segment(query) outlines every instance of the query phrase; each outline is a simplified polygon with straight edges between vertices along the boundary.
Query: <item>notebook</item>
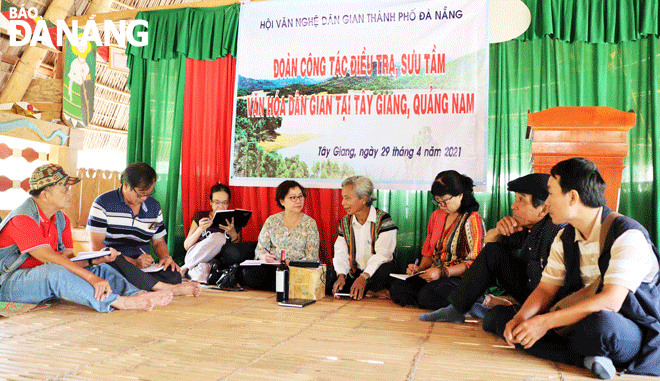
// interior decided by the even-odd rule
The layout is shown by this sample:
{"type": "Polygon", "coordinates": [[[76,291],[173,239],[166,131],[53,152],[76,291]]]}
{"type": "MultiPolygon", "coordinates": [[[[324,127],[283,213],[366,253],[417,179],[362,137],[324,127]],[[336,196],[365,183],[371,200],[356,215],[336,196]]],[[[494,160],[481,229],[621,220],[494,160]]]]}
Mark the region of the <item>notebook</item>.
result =
{"type": "Polygon", "coordinates": [[[310,299],[290,299],[277,303],[281,306],[292,307],[296,307],[301,308],[314,303],[316,302],[316,300],[310,299]]]}
{"type": "Polygon", "coordinates": [[[415,277],[420,275],[421,274],[425,273],[425,271],[421,271],[410,275],[406,274],[399,274],[391,273],[390,276],[401,280],[406,280],[412,277],[415,277]]]}
{"type": "Polygon", "coordinates": [[[78,261],[79,261],[101,257],[106,256],[111,254],[109,250],[110,249],[104,249],[99,251],[85,252],[80,252],[75,256],[69,259],[73,262],[78,261]]]}
{"type": "Polygon", "coordinates": [[[227,225],[229,220],[230,222],[233,217],[234,225],[235,229],[238,230],[246,226],[251,216],[252,212],[247,210],[239,209],[234,209],[232,210],[220,210],[216,211],[213,218],[212,227],[217,227],[221,224],[223,225],[227,225]]]}

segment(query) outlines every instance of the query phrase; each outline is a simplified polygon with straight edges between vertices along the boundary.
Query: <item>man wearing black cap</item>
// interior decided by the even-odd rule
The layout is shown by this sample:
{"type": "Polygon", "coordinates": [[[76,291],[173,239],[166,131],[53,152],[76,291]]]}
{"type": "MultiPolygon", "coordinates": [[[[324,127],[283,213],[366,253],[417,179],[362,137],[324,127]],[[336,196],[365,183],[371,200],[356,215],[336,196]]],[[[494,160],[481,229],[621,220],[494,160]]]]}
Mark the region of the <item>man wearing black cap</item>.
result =
{"type": "Polygon", "coordinates": [[[547,185],[549,174],[529,174],[508,183],[508,190],[515,193],[515,200],[511,207],[513,212],[511,216],[503,217],[494,228],[488,231],[485,238],[486,245],[463,276],[459,284],[449,297],[450,305],[432,312],[420,315],[420,320],[464,323],[465,315],[484,293],[490,287],[495,285],[497,281],[518,303],[523,303],[538,284],[547,261],[551,245],[557,233],[564,226],[553,224],[548,214],[547,208],[544,204],[548,194],[547,185]],[[521,250],[519,256],[514,252],[521,250]]]}

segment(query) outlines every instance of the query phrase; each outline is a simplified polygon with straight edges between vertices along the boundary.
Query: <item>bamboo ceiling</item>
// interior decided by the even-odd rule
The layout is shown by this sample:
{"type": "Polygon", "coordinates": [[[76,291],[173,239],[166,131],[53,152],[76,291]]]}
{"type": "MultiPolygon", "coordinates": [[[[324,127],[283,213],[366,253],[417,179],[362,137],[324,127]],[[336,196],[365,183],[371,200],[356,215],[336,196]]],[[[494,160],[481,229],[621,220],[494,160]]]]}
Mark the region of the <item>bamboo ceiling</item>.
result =
{"type": "MultiPolygon", "coordinates": [[[[125,150],[130,98],[130,94],[126,85],[128,76],[127,72],[111,69],[107,61],[97,54],[95,99],[94,104],[94,116],[85,135],[84,149],[96,149],[125,150]]],[[[67,18],[92,14],[108,16],[113,12],[119,12],[123,14],[128,11],[156,7],[173,6],[194,2],[194,0],[40,0],[30,0],[22,1],[10,0],[16,4],[22,5],[27,9],[33,7],[37,9],[40,16],[44,15],[53,2],[62,7],[67,2],[71,7],[67,18]]],[[[9,37],[3,29],[0,40],[0,94],[4,94],[10,77],[23,57],[27,47],[15,47],[9,46],[9,37]]],[[[42,61],[30,63],[34,66],[33,79],[61,79],[63,75],[61,54],[48,49],[42,61]]],[[[21,99],[6,99],[3,101],[33,101],[28,98],[29,89],[21,99]]],[[[103,40],[103,30],[100,36],[103,40]]]]}

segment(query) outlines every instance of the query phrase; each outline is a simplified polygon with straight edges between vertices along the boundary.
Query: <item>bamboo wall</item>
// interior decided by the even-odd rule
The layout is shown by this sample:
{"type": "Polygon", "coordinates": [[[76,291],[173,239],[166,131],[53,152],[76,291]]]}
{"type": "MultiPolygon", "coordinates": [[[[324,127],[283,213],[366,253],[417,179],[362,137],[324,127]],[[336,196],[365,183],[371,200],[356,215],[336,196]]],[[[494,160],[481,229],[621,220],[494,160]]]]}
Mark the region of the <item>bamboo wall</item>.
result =
{"type": "Polygon", "coordinates": [[[110,190],[117,189],[120,185],[120,179],[121,173],[105,170],[96,170],[79,168],[75,176],[82,179],[80,183],[72,187],[73,199],[72,206],[64,211],[70,219],[72,228],[85,228],[88,217],[90,208],[97,196],[110,190]]]}

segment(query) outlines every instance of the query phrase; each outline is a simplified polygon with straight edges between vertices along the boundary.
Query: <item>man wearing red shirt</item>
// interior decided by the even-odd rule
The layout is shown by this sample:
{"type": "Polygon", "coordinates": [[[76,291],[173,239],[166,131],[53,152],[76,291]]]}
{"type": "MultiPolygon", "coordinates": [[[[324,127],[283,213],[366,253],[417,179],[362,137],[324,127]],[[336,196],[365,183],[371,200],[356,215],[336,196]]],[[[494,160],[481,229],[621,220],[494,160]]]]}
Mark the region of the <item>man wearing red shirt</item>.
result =
{"type": "MultiPolygon", "coordinates": [[[[58,298],[89,306],[101,312],[108,312],[114,309],[130,309],[151,310],[154,305],[167,305],[171,299],[171,293],[165,292],[146,293],[136,288],[127,281],[115,270],[105,264],[94,266],[93,262],[71,262],[68,258],[73,256],[73,243],[69,219],[61,210],[70,206],[72,201],[71,186],[79,182],[79,178],[68,176],[60,165],[48,164],[35,169],[30,179],[30,197],[0,222],[0,301],[6,301],[28,303],[37,303],[58,298]]],[[[110,256],[116,257],[117,251],[111,249],[110,256]]]]}

